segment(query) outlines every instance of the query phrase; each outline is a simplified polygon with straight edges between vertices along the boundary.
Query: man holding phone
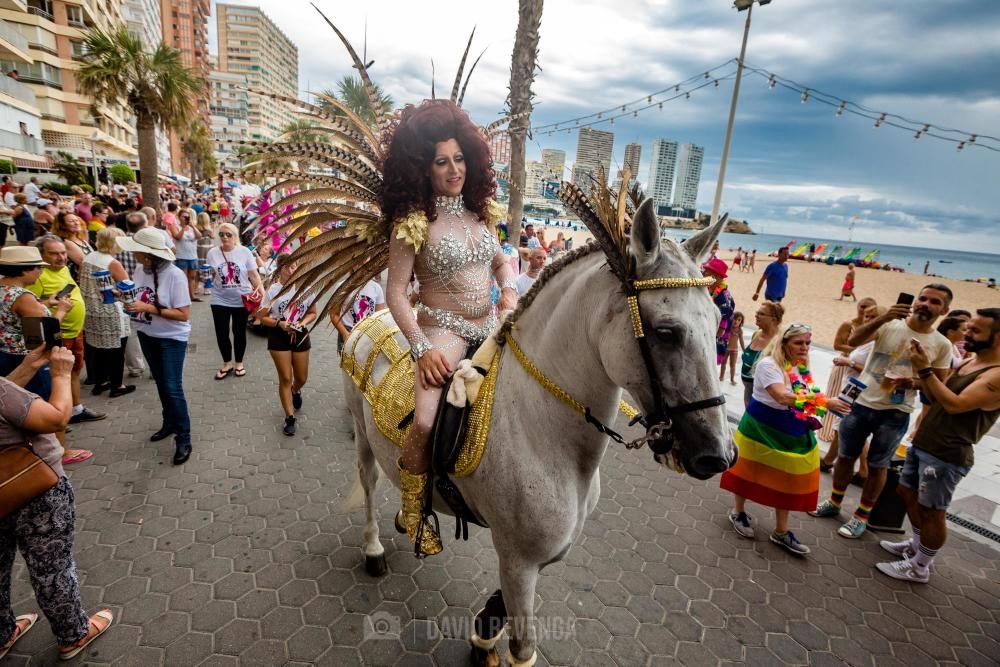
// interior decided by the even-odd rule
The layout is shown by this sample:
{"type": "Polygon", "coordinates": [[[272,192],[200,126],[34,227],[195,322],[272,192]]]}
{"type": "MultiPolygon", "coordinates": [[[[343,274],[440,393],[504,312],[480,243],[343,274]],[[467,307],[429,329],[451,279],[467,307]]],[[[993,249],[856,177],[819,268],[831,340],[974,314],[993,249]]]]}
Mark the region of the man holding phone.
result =
{"type": "Polygon", "coordinates": [[[847,344],[856,347],[873,340],[875,344],[859,380],[868,386],[857,400],[851,413],[842,419],[839,429],[840,451],[835,467],[831,497],[809,514],[820,517],[838,517],[844,497],[852,476],[855,462],[862,452],[866,441],[871,437],[868,454],[869,474],[863,487],[861,501],[853,517],[837,531],[841,536],[853,539],[861,537],[867,528],[869,515],[885,484],[888,466],[897,447],[908,429],[910,413],[915,409],[918,384],[909,355],[911,341],[916,340],[926,350],[932,372],[942,380],[946,378],[951,364],[952,344],[934,329],[936,321],[948,312],[952,296],[951,290],[943,284],[931,284],[924,287],[917,298],[904,293],[884,315],[854,329],[847,344]]]}
{"type": "Polygon", "coordinates": [[[85,307],[81,292],[73,280],[67,266],[68,256],[64,241],[55,235],[47,234],[34,242],[46,264],[36,282],[28,286],[29,290],[39,297],[41,301],[51,308],[55,308],[61,298],[68,296],[74,305],[64,316],[61,323],[62,345],[73,353],[75,360],[72,376],[73,413],[70,419],[70,423],[102,420],[107,416],[82,406],[80,384],[80,371],[83,367],[84,357],[84,348],[82,331],[85,317],[85,307]]]}

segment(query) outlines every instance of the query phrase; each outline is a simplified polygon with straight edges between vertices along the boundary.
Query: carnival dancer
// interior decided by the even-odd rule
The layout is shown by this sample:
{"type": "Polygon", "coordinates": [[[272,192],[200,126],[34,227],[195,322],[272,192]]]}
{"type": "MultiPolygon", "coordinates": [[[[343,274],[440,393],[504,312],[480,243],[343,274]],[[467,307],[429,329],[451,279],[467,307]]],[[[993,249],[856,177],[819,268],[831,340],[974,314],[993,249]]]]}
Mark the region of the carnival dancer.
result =
{"type": "Polygon", "coordinates": [[[399,462],[402,498],[401,521],[412,541],[419,537],[418,555],[433,555],[442,551],[440,537],[423,516],[423,502],[430,463],[429,440],[443,386],[470,346],[479,346],[491,333],[498,322],[489,298],[491,273],[501,287],[500,311],[514,308],[517,299],[516,278],[489,222],[488,211],[496,189],[488,144],[464,111],[452,102],[430,100],[416,107],[408,106],[402,112],[388,148],[380,200],[382,215],[395,223],[390,241],[387,303],[393,317],[410,344],[416,369],[414,417],[399,462]],[[407,288],[414,273],[421,286],[415,314],[407,298],[407,288]]]}
{"type": "Polygon", "coordinates": [[[849,412],[850,406],[839,399],[828,399],[815,384],[808,367],[808,358],[811,341],[811,328],[806,324],[792,323],[766,347],[755,367],[753,393],[735,436],[740,455],[735,466],[722,475],[720,487],[735,494],[734,509],[729,518],[738,535],[754,538],[753,518],[746,512],[745,503],[749,500],[775,509],[776,525],[769,539],[797,556],[811,552],[788,528],[790,511],[807,511],[814,508],[819,492],[819,453],[813,431],[821,426],[818,420],[829,409],[839,412],[849,412]]]}

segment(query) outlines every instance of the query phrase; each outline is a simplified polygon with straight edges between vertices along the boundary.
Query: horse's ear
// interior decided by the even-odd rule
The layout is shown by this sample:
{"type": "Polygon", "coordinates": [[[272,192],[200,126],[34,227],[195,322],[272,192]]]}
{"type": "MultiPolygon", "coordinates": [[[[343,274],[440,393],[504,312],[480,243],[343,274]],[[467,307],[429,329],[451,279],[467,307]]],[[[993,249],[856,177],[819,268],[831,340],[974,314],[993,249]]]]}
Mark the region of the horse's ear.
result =
{"type": "Polygon", "coordinates": [[[651,197],[644,200],[633,215],[631,230],[631,248],[639,267],[647,266],[655,262],[658,258],[660,250],[660,230],[654,207],[654,201],[651,197]]]}
{"type": "Polygon", "coordinates": [[[708,257],[711,248],[724,228],[728,220],[728,213],[726,213],[713,225],[697,233],[685,241],[682,246],[692,259],[700,266],[708,257]]]}

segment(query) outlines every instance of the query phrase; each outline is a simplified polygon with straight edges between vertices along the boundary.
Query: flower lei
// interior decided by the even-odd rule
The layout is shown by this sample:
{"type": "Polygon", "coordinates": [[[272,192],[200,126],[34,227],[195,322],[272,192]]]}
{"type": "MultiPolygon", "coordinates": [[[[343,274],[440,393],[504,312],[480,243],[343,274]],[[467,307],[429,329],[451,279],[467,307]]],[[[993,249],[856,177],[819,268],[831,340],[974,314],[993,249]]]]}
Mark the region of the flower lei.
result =
{"type": "Polygon", "coordinates": [[[720,294],[728,288],[727,283],[723,280],[716,286],[711,290],[711,297],[713,300],[720,294]]]}
{"type": "Polygon", "coordinates": [[[816,386],[810,371],[806,365],[802,364],[793,367],[791,363],[786,362],[785,371],[789,378],[792,392],[796,398],[795,404],[792,410],[796,417],[801,420],[807,421],[811,418],[821,418],[827,413],[827,398],[820,388],[816,386]]]}

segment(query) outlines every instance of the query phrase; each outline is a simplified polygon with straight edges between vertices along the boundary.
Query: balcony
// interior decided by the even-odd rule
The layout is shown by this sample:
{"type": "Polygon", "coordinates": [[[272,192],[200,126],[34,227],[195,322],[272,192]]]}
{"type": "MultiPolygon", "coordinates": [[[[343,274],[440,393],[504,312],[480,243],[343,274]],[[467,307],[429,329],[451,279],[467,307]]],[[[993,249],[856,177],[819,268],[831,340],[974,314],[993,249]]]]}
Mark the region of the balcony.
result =
{"type": "Polygon", "coordinates": [[[0,147],[37,155],[44,155],[45,151],[44,144],[40,139],[34,137],[4,130],[0,130],[0,147]]]}
{"type": "Polygon", "coordinates": [[[27,8],[28,13],[35,15],[54,22],[54,17],[51,12],[52,6],[50,3],[38,4],[30,4],[27,8]]]}
{"type": "Polygon", "coordinates": [[[19,31],[12,27],[5,20],[0,20],[0,59],[20,61],[29,63],[33,61],[30,54],[28,41],[19,31]]]}
{"type": "Polygon", "coordinates": [[[36,96],[30,87],[18,81],[3,75],[0,79],[0,93],[8,95],[33,107],[37,106],[36,96]]]}

